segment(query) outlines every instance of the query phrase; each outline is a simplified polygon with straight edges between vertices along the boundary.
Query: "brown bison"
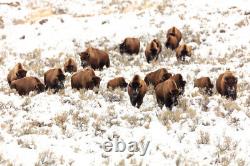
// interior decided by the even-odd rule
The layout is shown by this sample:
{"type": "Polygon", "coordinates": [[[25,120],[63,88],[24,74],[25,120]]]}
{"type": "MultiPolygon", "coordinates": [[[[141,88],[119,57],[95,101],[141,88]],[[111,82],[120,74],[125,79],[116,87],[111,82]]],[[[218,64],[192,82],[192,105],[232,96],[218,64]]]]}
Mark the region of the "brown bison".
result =
{"type": "Polygon", "coordinates": [[[128,88],[128,92],[130,99],[132,105],[134,106],[138,105],[137,106],[138,109],[141,105],[143,101],[143,99],[147,91],[147,86],[145,82],[143,81],[145,80],[140,79],[140,76],[139,75],[135,75],[132,80],[129,84],[128,88]]]}
{"type": "Polygon", "coordinates": [[[175,50],[179,45],[179,43],[176,37],[171,35],[167,38],[167,41],[165,43],[166,48],[171,48],[169,49],[175,50]]]}
{"type": "Polygon", "coordinates": [[[125,38],[123,42],[119,45],[120,49],[120,52],[121,54],[126,53],[131,55],[134,54],[138,54],[140,50],[140,42],[138,38],[125,38]]]}
{"type": "Polygon", "coordinates": [[[76,72],[77,70],[77,65],[75,61],[71,58],[69,58],[64,64],[64,71],[66,72],[73,73],[71,72],[76,72]]]}
{"type": "Polygon", "coordinates": [[[10,85],[12,81],[25,77],[26,77],[26,74],[27,72],[23,67],[21,63],[17,63],[13,69],[11,70],[10,71],[7,76],[7,80],[9,85],[10,85]]]}
{"type": "Polygon", "coordinates": [[[109,81],[108,80],[107,87],[108,88],[110,88],[114,90],[114,89],[119,87],[122,88],[126,88],[128,84],[127,83],[124,78],[125,77],[117,77],[113,79],[109,81]]]}
{"type": "Polygon", "coordinates": [[[20,96],[21,95],[28,95],[30,91],[37,91],[39,93],[44,91],[45,89],[45,87],[38,78],[34,77],[25,77],[23,78],[22,78],[15,80],[11,82],[11,86],[9,86],[13,89],[16,89],[20,96]]]}
{"type": "Polygon", "coordinates": [[[170,28],[167,32],[167,38],[170,36],[174,36],[177,38],[178,44],[180,42],[182,38],[182,34],[179,29],[175,28],[177,27],[174,27],[170,28]]]}
{"type": "Polygon", "coordinates": [[[178,104],[178,100],[177,100],[179,95],[179,91],[177,86],[174,80],[173,79],[169,79],[163,82],[158,84],[155,89],[156,97],[158,105],[162,108],[163,106],[164,105],[169,108],[171,109],[173,105],[177,105],[178,104]]]}
{"type": "Polygon", "coordinates": [[[214,86],[211,81],[209,77],[201,77],[201,78],[194,80],[194,87],[198,87],[200,89],[204,89],[205,93],[209,95],[212,95],[212,90],[214,86]]]}
{"type": "Polygon", "coordinates": [[[157,70],[149,73],[145,76],[144,80],[148,86],[149,85],[151,84],[155,87],[158,84],[168,79],[173,75],[169,73],[168,73],[166,69],[165,68],[161,68],[157,70]]]}
{"type": "Polygon", "coordinates": [[[180,60],[185,61],[185,58],[186,56],[191,57],[191,51],[192,51],[191,47],[186,45],[187,44],[182,44],[184,45],[180,45],[180,46],[176,48],[176,55],[178,62],[180,60]]]}
{"type": "Polygon", "coordinates": [[[51,69],[44,73],[44,80],[45,88],[48,89],[48,88],[55,89],[57,92],[60,89],[64,88],[65,75],[64,74],[61,68],[53,68],[55,69],[51,69]]]}
{"type": "Polygon", "coordinates": [[[180,74],[176,74],[172,76],[171,75],[170,79],[174,80],[176,84],[179,91],[180,96],[181,95],[184,94],[185,87],[186,83],[186,81],[184,81],[182,75],[180,74]]]}
{"type": "Polygon", "coordinates": [[[216,82],[216,88],[219,93],[223,96],[226,96],[226,98],[233,98],[231,99],[235,100],[237,96],[237,79],[233,74],[231,71],[228,70],[226,71],[222,74],[220,74],[216,82]]]}
{"type": "Polygon", "coordinates": [[[104,66],[109,67],[110,67],[110,62],[109,55],[104,51],[91,47],[90,47],[85,50],[85,51],[80,53],[81,65],[82,67],[91,66],[95,71],[95,69],[99,69],[102,70],[104,66]]]}
{"type": "Polygon", "coordinates": [[[172,50],[176,49],[179,45],[180,42],[182,38],[182,34],[181,34],[180,30],[179,30],[175,27],[170,28],[167,32],[167,35],[166,36],[167,40],[165,44],[165,45],[167,48],[171,48],[172,50]]]}
{"type": "Polygon", "coordinates": [[[155,39],[151,41],[151,43],[146,46],[145,54],[147,62],[150,63],[150,61],[154,60],[153,59],[157,60],[158,58],[158,56],[162,50],[162,46],[159,40],[155,39]]]}
{"type": "Polygon", "coordinates": [[[71,80],[71,87],[79,90],[80,89],[88,89],[93,90],[95,86],[96,87],[99,87],[101,79],[95,75],[95,74],[94,70],[90,68],[86,68],[86,69],[78,71],[78,72],[72,75],[71,80]]]}

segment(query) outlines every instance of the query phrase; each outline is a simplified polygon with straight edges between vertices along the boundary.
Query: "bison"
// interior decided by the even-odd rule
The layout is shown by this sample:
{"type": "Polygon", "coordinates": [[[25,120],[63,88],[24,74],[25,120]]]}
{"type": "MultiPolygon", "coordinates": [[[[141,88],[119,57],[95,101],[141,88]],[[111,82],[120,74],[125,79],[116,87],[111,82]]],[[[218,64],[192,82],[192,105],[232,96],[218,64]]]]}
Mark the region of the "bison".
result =
{"type": "Polygon", "coordinates": [[[181,61],[185,61],[185,58],[186,56],[191,57],[191,51],[192,51],[191,47],[186,45],[187,44],[185,44],[178,46],[176,49],[176,57],[178,61],[183,60],[181,61]]]}
{"type": "Polygon", "coordinates": [[[171,75],[170,79],[174,80],[176,84],[179,91],[180,96],[181,95],[184,94],[185,87],[186,83],[186,81],[184,81],[182,75],[180,74],[176,74],[172,76],[171,75]]]}
{"type": "Polygon", "coordinates": [[[151,84],[155,87],[158,84],[168,79],[173,75],[169,73],[168,73],[166,69],[165,68],[161,68],[157,70],[149,73],[145,76],[144,80],[148,86],[149,85],[151,84]]]}
{"type": "Polygon", "coordinates": [[[150,61],[155,60],[153,59],[157,60],[158,58],[158,56],[162,50],[162,46],[159,40],[155,39],[151,41],[151,43],[146,46],[145,54],[147,62],[150,63],[150,61]]]}
{"type": "Polygon", "coordinates": [[[11,82],[11,86],[9,86],[13,89],[16,89],[20,96],[21,95],[28,95],[29,93],[29,92],[33,91],[37,91],[39,93],[44,91],[45,89],[45,87],[39,79],[35,77],[25,77],[18,79],[11,82]]]}
{"type": "Polygon", "coordinates": [[[135,75],[132,80],[129,84],[128,88],[128,92],[130,99],[130,101],[133,106],[137,106],[137,108],[139,108],[143,102],[143,99],[147,91],[147,86],[144,80],[141,79],[139,75],[135,75]]]}
{"type": "Polygon", "coordinates": [[[61,68],[53,68],[55,69],[51,69],[44,73],[44,78],[45,88],[48,89],[48,88],[55,89],[57,92],[60,89],[64,88],[65,75],[64,74],[61,68]]]}
{"type": "Polygon", "coordinates": [[[109,67],[110,67],[110,61],[108,53],[107,53],[104,51],[91,47],[90,47],[85,50],[85,51],[80,53],[81,65],[82,67],[91,66],[94,70],[97,69],[98,69],[102,70],[104,66],[109,67]]]}
{"type": "Polygon", "coordinates": [[[67,72],[72,73],[77,71],[77,63],[71,58],[69,58],[64,64],[64,71],[67,72]]]}
{"type": "Polygon", "coordinates": [[[93,90],[95,86],[96,87],[99,87],[101,79],[99,78],[101,77],[96,76],[94,70],[90,68],[86,68],[86,69],[78,71],[78,72],[72,75],[71,80],[71,87],[79,90],[82,89],[88,89],[93,90]]]}
{"type": "Polygon", "coordinates": [[[134,38],[128,37],[129,38],[125,38],[123,42],[119,45],[120,51],[121,54],[126,53],[130,55],[134,54],[138,54],[140,50],[140,40],[138,38],[134,38]]]}
{"type": "Polygon", "coordinates": [[[113,79],[109,81],[108,80],[107,87],[107,88],[111,88],[113,90],[116,88],[120,87],[121,88],[126,88],[128,84],[126,83],[128,82],[126,82],[124,77],[117,77],[113,79]]]}
{"type": "Polygon", "coordinates": [[[155,88],[156,97],[158,105],[162,108],[163,106],[164,105],[169,108],[171,109],[173,105],[177,105],[178,104],[178,100],[179,92],[178,88],[174,80],[173,79],[169,79],[163,82],[158,84],[155,88]]]}
{"type": "Polygon", "coordinates": [[[237,77],[235,77],[231,71],[228,70],[223,73],[219,75],[218,79],[216,81],[216,88],[217,90],[221,95],[227,97],[225,98],[230,98],[234,100],[236,99],[237,95],[237,77]]]}
{"type": "Polygon", "coordinates": [[[211,81],[209,77],[202,77],[200,78],[199,78],[195,80],[194,81],[194,87],[198,87],[200,89],[204,89],[205,93],[209,95],[212,95],[212,90],[214,86],[211,81]]]}
{"type": "Polygon", "coordinates": [[[9,85],[10,85],[12,81],[25,77],[26,77],[26,74],[27,72],[23,67],[21,63],[17,63],[14,67],[15,68],[11,69],[7,76],[7,80],[9,85]]]}

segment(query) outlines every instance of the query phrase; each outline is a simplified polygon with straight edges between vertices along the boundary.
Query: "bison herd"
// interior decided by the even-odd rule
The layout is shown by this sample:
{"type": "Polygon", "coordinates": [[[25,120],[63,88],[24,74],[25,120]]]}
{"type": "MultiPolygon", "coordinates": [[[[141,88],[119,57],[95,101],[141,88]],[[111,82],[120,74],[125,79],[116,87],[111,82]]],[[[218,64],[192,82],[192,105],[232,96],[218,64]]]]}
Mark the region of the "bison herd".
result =
{"type": "MultiPolygon", "coordinates": [[[[64,71],[60,68],[54,68],[49,70],[44,73],[44,85],[37,77],[26,77],[27,70],[24,69],[21,63],[16,64],[6,77],[11,89],[16,89],[19,95],[27,95],[31,91],[43,92],[48,89],[54,89],[56,93],[60,89],[64,88],[65,76],[64,72],[73,73],[71,77],[71,87],[78,90],[83,89],[89,89],[91,90],[95,87],[99,87],[101,81],[100,77],[96,76],[94,70],[98,69],[102,70],[104,66],[109,67],[110,65],[110,60],[107,52],[89,46],[85,51],[79,54],[81,62],[81,66],[85,69],[77,70],[77,64],[74,59],[70,58],[64,63],[64,71]]],[[[135,75],[128,84],[123,77],[117,77],[107,82],[107,88],[114,90],[117,88],[127,88],[127,89],[131,104],[139,108],[143,102],[143,99],[150,84],[154,87],[156,99],[159,106],[161,107],[165,106],[170,108],[173,106],[178,104],[178,97],[184,93],[186,83],[181,74],[174,74],[170,73],[164,68],[159,68],[161,69],[148,73],[143,80],[139,75],[135,75]]],[[[182,38],[182,34],[176,27],[172,27],[167,31],[165,47],[175,50],[177,61],[185,61],[185,57],[187,56],[191,57],[192,48],[186,44],[179,44],[182,38]]],[[[233,75],[231,71],[227,70],[224,73],[220,74],[216,82],[216,90],[223,96],[235,100],[237,95],[237,78],[233,75]]],[[[126,38],[119,46],[121,54],[125,53],[130,55],[139,53],[140,49],[140,40],[137,38],[126,38]]],[[[145,58],[148,63],[157,59],[162,50],[162,45],[158,39],[154,39],[146,46],[145,53],[145,58]]],[[[202,77],[194,80],[194,87],[197,87],[202,90],[205,94],[212,95],[214,86],[209,77],[202,77]]]]}

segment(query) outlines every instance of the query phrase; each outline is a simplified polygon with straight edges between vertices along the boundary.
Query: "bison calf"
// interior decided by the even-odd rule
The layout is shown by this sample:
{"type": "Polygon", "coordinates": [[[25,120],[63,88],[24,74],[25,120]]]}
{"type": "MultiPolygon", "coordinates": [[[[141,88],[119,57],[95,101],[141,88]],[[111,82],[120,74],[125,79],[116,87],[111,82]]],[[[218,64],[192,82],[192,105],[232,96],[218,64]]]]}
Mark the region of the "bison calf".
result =
{"type": "Polygon", "coordinates": [[[147,86],[145,82],[143,81],[145,80],[140,79],[139,75],[135,75],[132,80],[129,84],[128,88],[128,92],[130,99],[132,105],[134,106],[138,105],[137,106],[138,109],[141,105],[143,101],[143,99],[147,91],[147,86]]]}
{"type": "Polygon", "coordinates": [[[170,78],[172,75],[170,73],[169,74],[165,68],[161,68],[157,70],[149,73],[145,76],[144,80],[148,86],[149,85],[151,84],[155,87],[158,84],[170,78]]]}
{"type": "Polygon", "coordinates": [[[110,61],[109,56],[106,52],[95,48],[89,47],[84,52],[80,53],[81,62],[81,66],[83,67],[90,66],[95,70],[96,69],[98,69],[102,70],[104,66],[109,67],[110,67],[110,61]]]}
{"type": "Polygon", "coordinates": [[[64,88],[65,75],[64,74],[62,70],[63,69],[58,68],[52,69],[51,69],[44,73],[44,82],[47,90],[48,88],[55,89],[57,92],[60,89],[64,88]]]}
{"type": "Polygon", "coordinates": [[[129,38],[125,38],[123,42],[119,45],[120,51],[121,54],[126,53],[131,55],[134,54],[138,54],[140,50],[140,42],[138,38],[131,38],[127,37],[129,38]]]}
{"type": "Polygon", "coordinates": [[[17,63],[14,67],[15,68],[11,69],[7,76],[7,80],[9,85],[10,85],[12,81],[25,77],[26,77],[26,74],[27,72],[23,67],[21,63],[17,63]]]}
{"type": "Polygon", "coordinates": [[[180,60],[185,61],[185,58],[186,56],[191,57],[191,50],[192,50],[190,46],[185,45],[187,44],[182,44],[184,45],[179,45],[181,46],[177,47],[176,51],[176,55],[178,62],[180,60]]]}
{"type": "Polygon", "coordinates": [[[94,70],[90,68],[86,68],[85,70],[82,70],[72,75],[71,80],[71,87],[79,90],[80,89],[88,89],[93,90],[95,86],[96,87],[99,87],[101,79],[95,75],[95,74],[94,70]]]}
{"type": "Polygon", "coordinates": [[[152,41],[151,42],[151,43],[146,46],[145,54],[147,62],[150,63],[150,61],[154,60],[153,59],[157,60],[158,58],[158,56],[162,50],[162,46],[159,40],[155,39],[152,41]]]}
{"type": "Polygon", "coordinates": [[[184,94],[185,87],[186,83],[186,81],[184,81],[182,75],[180,74],[176,74],[171,77],[169,78],[173,80],[174,80],[176,84],[179,91],[180,96],[181,95],[184,94]]]}
{"type": "Polygon", "coordinates": [[[171,109],[173,105],[177,105],[178,104],[178,100],[179,91],[177,86],[174,80],[170,79],[167,80],[163,82],[158,84],[155,89],[156,97],[158,105],[162,108],[163,106],[164,105],[169,108],[171,109]]]}
{"type": "Polygon", "coordinates": [[[64,64],[64,71],[66,72],[73,73],[71,72],[76,72],[77,70],[77,65],[75,61],[71,58],[69,58],[64,64]]]}
{"type": "Polygon", "coordinates": [[[11,87],[12,89],[16,89],[20,96],[21,95],[28,95],[30,91],[37,91],[39,93],[44,91],[45,89],[45,87],[38,78],[34,77],[23,77],[25,78],[18,79],[11,82],[11,87]]]}
{"type": "Polygon", "coordinates": [[[109,81],[108,80],[107,87],[108,88],[110,88],[114,90],[114,89],[119,87],[122,88],[126,88],[127,87],[127,83],[124,78],[125,77],[117,77],[113,79],[109,81]]]}
{"type": "Polygon", "coordinates": [[[209,95],[212,95],[212,90],[214,86],[211,81],[209,77],[201,77],[201,78],[194,80],[194,87],[198,87],[200,89],[204,89],[205,93],[209,95]]]}
{"type": "Polygon", "coordinates": [[[220,74],[216,82],[216,88],[219,93],[223,96],[226,96],[226,98],[233,98],[231,99],[235,100],[237,96],[237,79],[233,74],[231,71],[228,70],[222,74],[220,74]]]}

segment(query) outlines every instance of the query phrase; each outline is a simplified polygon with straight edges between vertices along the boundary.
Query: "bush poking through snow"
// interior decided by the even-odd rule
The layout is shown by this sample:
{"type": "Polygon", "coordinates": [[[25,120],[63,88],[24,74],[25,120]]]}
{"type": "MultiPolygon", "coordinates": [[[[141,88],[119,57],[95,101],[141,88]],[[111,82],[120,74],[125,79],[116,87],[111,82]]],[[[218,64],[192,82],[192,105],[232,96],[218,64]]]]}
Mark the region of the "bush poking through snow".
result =
{"type": "Polygon", "coordinates": [[[201,131],[200,130],[200,135],[196,142],[198,143],[196,144],[209,144],[210,140],[210,138],[209,133],[201,131]]]}

